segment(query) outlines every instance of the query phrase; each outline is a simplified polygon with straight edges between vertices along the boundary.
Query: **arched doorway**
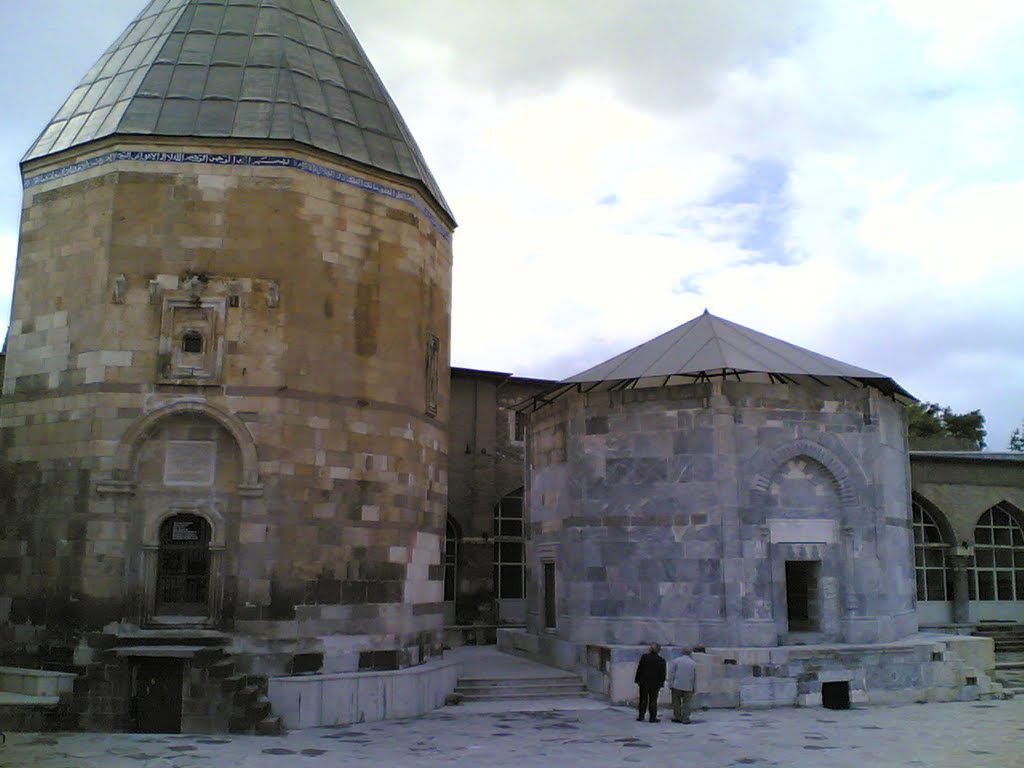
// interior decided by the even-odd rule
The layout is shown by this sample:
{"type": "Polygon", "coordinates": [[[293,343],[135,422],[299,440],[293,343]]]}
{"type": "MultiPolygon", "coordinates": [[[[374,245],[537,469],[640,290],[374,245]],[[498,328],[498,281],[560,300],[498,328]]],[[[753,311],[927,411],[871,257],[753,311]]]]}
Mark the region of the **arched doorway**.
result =
{"type": "Polygon", "coordinates": [[[949,559],[949,544],[936,517],[920,500],[914,498],[912,502],[917,608],[920,625],[936,625],[947,624],[953,621],[954,571],[949,559]]]}
{"type": "Polygon", "coordinates": [[[160,527],[155,600],[155,614],[166,616],[207,616],[209,611],[209,599],[211,566],[210,545],[210,525],[202,516],[191,514],[176,514],[163,521],[160,527]]]}
{"type": "Polygon", "coordinates": [[[975,527],[975,550],[969,584],[973,620],[978,621],[1009,621],[1024,622],[1024,528],[1020,523],[1021,512],[1006,502],[1000,502],[984,512],[975,527]]]}

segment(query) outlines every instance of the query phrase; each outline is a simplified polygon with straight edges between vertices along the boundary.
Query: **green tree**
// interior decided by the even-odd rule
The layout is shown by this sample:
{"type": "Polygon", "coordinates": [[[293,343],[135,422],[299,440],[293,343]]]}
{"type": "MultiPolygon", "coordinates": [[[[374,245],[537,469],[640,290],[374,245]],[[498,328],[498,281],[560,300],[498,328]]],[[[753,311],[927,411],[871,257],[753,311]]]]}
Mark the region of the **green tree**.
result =
{"type": "Polygon", "coordinates": [[[908,406],[908,433],[911,449],[920,450],[983,450],[986,444],[985,416],[978,410],[962,413],[954,413],[950,407],[928,402],[921,402],[908,406]]]}
{"type": "Polygon", "coordinates": [[[1011,434],[1008,448],[1011,451],[1020,452],[1024,452],[1024,423],[1023,421],[1020,427],[1015,428],[1011,434]]]}

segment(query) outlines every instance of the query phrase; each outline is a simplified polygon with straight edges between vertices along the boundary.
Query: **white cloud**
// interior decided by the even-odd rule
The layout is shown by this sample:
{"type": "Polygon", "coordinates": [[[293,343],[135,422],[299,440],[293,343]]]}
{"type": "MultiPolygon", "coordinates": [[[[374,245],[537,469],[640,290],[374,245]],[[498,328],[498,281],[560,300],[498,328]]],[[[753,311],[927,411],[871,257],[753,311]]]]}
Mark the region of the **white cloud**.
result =
{"type": "MultiPolygon", "coordinates": [[[[454,363],[531,375],[568,375],[687,320],[707,307],[718,315],[895,377],[916,395],[964,410],[981,408],[989,419],[992,447],[1001,447],[1024,413],[1024,263],[1014,225],[1024,202],[1024,88],[1024,3],[981,0],[968,5],[944,0],[796,0],[762,3],[739,0],[650,0],[474,2],[463,0],[344,0],[342,7],[406,117],[461,225],[455,236],[454,363]]],[[[115,17],[126,0],[104,0],[115,17]]],[[[6,234],[0,254],[16,246],[6,234]]]]}

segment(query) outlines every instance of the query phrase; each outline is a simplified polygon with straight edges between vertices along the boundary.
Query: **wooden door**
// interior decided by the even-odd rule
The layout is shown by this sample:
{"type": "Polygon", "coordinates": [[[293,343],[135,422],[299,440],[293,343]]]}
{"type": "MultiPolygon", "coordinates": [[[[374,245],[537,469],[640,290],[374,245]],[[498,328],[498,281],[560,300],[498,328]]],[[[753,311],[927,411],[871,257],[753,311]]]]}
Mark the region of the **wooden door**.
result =
{"type": "Polygon", "coordinates": [[[147,733],[181,733],[183,673],[183,665],[180,659],[145,659],[139,662],[136,673],[136,731],[147,733]]]}

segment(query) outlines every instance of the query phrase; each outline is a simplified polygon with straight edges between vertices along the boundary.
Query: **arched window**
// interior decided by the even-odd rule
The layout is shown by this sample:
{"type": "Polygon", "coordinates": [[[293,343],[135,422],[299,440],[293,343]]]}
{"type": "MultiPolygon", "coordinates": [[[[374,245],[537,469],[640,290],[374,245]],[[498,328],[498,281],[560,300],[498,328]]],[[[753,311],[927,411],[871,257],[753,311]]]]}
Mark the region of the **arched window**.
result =
{"type": "Polygon", "coordinates": [[[970,582],[971,598],[982,601],[1005,601],[1024,600],[1024,530],[1011,511],[1012,507],[1005,502],[1000,502],[982,514],[975,529],[975,550],[973,576],[970,582]]]}
{"type": "Polygon", "coordinates": [[[454,602],[456,598],[458,551],[460,538],[457,523],[449,514],[446,523],[445,545],[444,552],[444,600],[448,602],[454,602]]]}
{"type": "Polygon", "coordinates": [[[918,500],[914,499],[912,503],[917,599],[921,601],[949,601],[953,599],[953,573],[947,562],[948,543],[944,541],[942,532],[932,515],[918,500]]]}
{"type": "Polygon", "coordinates": [[[525,544],[523,510],[523,490],[519,489],[501,499],[495,508],[494,525],[494,573],[495,595],[498,599],[523,599],[525,592],[524,588],[525,570],[525,544]]]}

